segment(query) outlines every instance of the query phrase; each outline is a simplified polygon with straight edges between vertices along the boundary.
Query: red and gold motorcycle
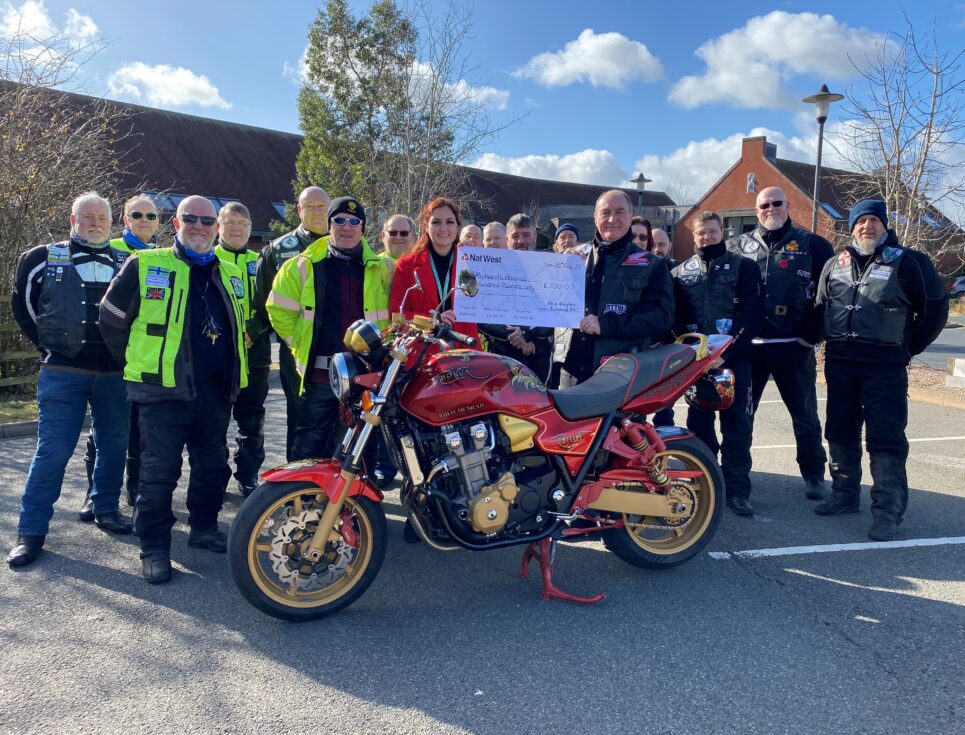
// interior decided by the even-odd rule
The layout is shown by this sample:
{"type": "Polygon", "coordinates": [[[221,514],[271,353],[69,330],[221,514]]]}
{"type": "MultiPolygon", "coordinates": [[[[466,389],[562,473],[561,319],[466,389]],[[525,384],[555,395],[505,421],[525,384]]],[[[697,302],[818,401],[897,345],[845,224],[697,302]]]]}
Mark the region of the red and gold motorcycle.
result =
{"type": "MultiPolygon", "coordinates": [[[[475,341],[426,316],[409,322],[396,321],[382,333],[372,323],[359,320],[345,334],[346,351],[331,358],[330,379],[348,427],[334,458],[294,461],[263,474],[263,482],[244,502],[230,530],[228,555],[233,579],[246,600],[267,614],[294,622],[315,619],[340,611],[361,596],[379,573],[386,551],[387,531],[382,494],[366,471],[364,454],[375,433],[380,432],[403,479],[399,496],[411,529],[422,542],[439,551],[482,550],[524,545],[522,577],[531,561],[539,561],[545,598],[594,603],[605,595],[582,597],[559,590],[552,580],[555,543],[595,533],[622,560],[645,569],[667,569],[691,559],[709,542],[719,525],[724,498],[722,477],[715,456],[688,431],[673,427],[656,429],[645,418],[690,391],[726,409],[734,376],[719,367],[730,336],[687,335],[674,344],[611,357],[584,383],[564,390],[549,390],[525,367],[514,359],[455,346],[473,347],[475,341]]],[[[477,288],[471,271],[460,272],[460,288],[469,295],[477,288]]]]}

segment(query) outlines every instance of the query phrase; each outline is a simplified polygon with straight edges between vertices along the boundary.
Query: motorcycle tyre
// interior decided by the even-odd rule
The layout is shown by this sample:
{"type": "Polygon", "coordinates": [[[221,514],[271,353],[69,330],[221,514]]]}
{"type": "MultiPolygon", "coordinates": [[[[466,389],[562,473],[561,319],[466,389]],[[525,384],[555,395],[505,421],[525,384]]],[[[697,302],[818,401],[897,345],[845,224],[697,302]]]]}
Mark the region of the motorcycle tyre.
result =
{"type": "Polygon", "coordinates": [[[688,438],[667,442],[667,454],[675,454],[690,455],[703,465],[712,483],[712,494],[714,505],[709,520],[700,536],[678,553],[662,554],[646,550],[630,536],[632,530],[628,527],[603,533],[601,537],[606,548],[622,560],[637,567],[650,570],[663,570],[677,566],[693,558],[708,544],[715,534],[721,522],[725,500],[724,480],[717,460],[704,443],[695,437],[688,438]]]}
{"type": "Polygon", "coordinates": [[[354,513],[365,515],[372,532],[372,547],[368,563],[355,582],[341,596],[322,605],[302,608],[285,605],[273,599],[264,592],[253,577],[249,564],[248,552],[251,535],[255,530],[255,525],[266,511],[287,495],[306,494],[319,491],[318,486],[307,482],[266,482],[261,485],[244,502],[229,531],[227,553],[231,575],[241,595],[257,609],[273,617],[291,622],[304,622],[324,618],[349,606],[363,594],[375,579],[381,568],[387,548],[387,523],[382,505],[366,497],[349,498],[355,503],[354,513]]]}

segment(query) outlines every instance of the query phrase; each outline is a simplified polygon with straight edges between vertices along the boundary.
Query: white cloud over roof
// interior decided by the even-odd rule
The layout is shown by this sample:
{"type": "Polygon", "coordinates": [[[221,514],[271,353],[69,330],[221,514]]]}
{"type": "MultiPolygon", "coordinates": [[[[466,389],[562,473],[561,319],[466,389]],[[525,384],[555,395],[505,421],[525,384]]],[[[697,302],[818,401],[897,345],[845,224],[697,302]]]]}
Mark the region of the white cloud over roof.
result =
{"type": "Polygon", "coordinates": [[[195,105],[203,107],[215,107],[228,110],[232,105],[222,97],[218,89],[206,76],[196,74],[189,69],[162,64],[158,65],[147,65],[140,61],[124,65],[110,75],[108,79],[108,88],[112,94],[145,101],[152,106],[168,108],[177,108],[195,105]]]}

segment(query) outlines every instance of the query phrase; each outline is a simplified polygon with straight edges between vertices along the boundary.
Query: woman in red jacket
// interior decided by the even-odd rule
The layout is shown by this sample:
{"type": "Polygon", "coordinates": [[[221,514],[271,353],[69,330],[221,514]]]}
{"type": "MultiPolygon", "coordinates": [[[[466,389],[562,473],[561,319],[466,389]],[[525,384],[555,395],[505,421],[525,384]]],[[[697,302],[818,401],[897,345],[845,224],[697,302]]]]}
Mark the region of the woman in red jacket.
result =
{"type": "Polygon", "coordinates": [[[461,226],[460,209],[457,203],[447,198],[439,197],[428,202],[419,217],[421,235],[414,247],[397,261],[390,291],[390,312],[398,313],[406,290],[415,283],[415,273],[421,285],[421,290],[410,292],[403,313],[406,319],[410,319],[416,314],[428,315],[431,309],[441,308],[441,320],[458,332],[479,339],[475,324],[457,322],[453,308],[453,294],[447,295],[455,282],[457,265],[456,242],[461,226]]]}

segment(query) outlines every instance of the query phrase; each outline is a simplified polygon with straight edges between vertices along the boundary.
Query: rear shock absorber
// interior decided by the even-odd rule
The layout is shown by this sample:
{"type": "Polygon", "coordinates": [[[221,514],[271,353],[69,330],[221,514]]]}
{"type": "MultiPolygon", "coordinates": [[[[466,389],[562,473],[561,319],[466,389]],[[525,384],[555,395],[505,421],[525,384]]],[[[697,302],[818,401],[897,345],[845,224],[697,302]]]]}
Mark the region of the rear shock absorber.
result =
{"type": "Polygon", "coordinates": [[[645,470],[653,482],[662,489],[668,488],[671,482],[669,477],[662,471],[657,462],[657,454],[665,451],[666,447],[662,439],[651,424],[638,424],[623,418],[622,427],[626,441],[632,448],[641,454],[641,461],[645,470]]]}

